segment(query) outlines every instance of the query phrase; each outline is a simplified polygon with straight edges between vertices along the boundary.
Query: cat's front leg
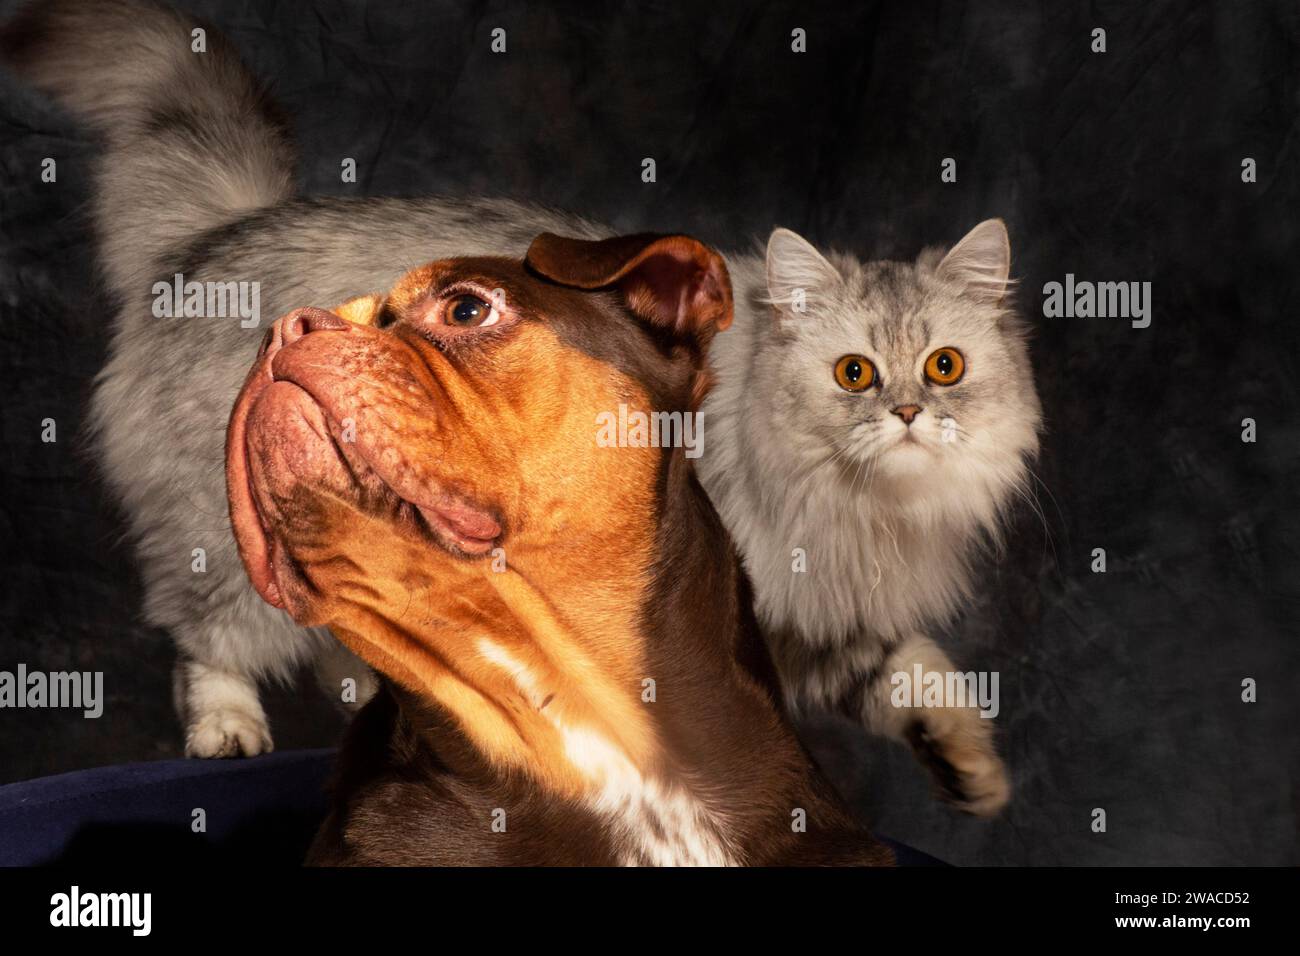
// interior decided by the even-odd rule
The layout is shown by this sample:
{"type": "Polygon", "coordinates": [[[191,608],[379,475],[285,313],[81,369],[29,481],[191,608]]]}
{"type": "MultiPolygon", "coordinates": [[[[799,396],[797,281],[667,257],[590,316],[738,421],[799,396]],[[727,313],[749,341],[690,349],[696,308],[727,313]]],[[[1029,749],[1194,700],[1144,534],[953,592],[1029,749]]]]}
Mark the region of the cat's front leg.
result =
{"type": "Polygon", "coordinates": [[[190,757],[209,758],[249,757],[271,752],[273,745],[266,715],[261,704],[256,679],[250,675],[200,661],[183,659],[177,663],[173,676],[173,693],[177,708],[186,726],[185,754],[190,757]]]}
{"type": "Polygon", "coordinates": [[[1009,800],[1011,789],[1007,771],[994,746],[992,720],[982,714],[978,693],[961,677],[945,653],[926,636],[914,633],[891,650],[863,688],[862,717],[871,731],[909,744],[920,761],[928,768],[939,795],[962,811],[989,817],[999,812],[1009,800]]]}

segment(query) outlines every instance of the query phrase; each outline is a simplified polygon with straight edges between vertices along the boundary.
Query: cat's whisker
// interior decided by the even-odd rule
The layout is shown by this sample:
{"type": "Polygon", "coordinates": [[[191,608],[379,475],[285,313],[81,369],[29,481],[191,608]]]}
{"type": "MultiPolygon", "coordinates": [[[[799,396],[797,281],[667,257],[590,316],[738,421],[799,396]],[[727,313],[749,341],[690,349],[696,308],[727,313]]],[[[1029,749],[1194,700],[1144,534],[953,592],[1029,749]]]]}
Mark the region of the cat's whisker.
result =
{"type": "Polygon", "coordinates": [[[800,482],[792,497],[797,499],[802,493],[805,487],[810,483],[811,479],[825,467],[835,464],[845,453],[845,449],[841,448],[836,450],[833,454],[812,466],[800,482]]]}
{"type": "Polygon", "coordinates": [[[1040,486],[1050,499],[1061,523],[1063,528],[1065,525],[1065,519],[1060,507],[1059,503],[1050,489],[1039,477],[1033,468],[1029,463],[1025,463],[1024,467],[1030,478],[1040,486]]]}
{"type": "MultiPolygon", "coordinates": [[[[952,424],[940,426],[944,430],[951,430],[957,437],[958,443],[963,442],[969,443],[973,441],[970,431],[963,426],[954,419],[949,419],[952,424]]],[[[941,443],[948,444],[951,442],[943,442],[941,438],[941,443]]]]}
{"type": "Polygon", "coordinates": [[[869,486],[869,479],[874,470],[874,465],[877,459],[873,456],[858,455],[859,465],[851,489],[851,496],[856,498],[858,481],[863,477],[864,467],[866,472],[866,477],[868,481],[864,483],[864,489],[869,486]]]}
{"type": "MultiPolygon", "coordinates": [[[[1028,505],[1042,527],[1044,535],[1044,555],[1050,547],[1053,562],[1057,564],[1059,560],[1051,528],[1032,485],[1026,481],[1026,475],[1014,473],[994,466],[994,473],[1010,490],[1013,494],[1028,505]]],[[[1027,475],[1042,484],[1030,467],[1024,465],[1027,475]]]]}
{"type": "MultiPolygon", "coordinates": [[[[1037,493],[1032,485],[1025,486],[1023,481],[1019,483],[1024,487],[1021,495],[1025,500],[1030,501],[1043,527],[1045,543],[1045,551],[1050,545],[1053,563],[1059,565],[1059,559],[1050,525],[1038,499],[1037,493]]],[[[1029,477],[1046,491],[1058,513],[1058,517],[1064,522],[1058,503],[1047,487],[1035,473],[1032,468],[1026,465],[1026,471],[1029,477]]]]}

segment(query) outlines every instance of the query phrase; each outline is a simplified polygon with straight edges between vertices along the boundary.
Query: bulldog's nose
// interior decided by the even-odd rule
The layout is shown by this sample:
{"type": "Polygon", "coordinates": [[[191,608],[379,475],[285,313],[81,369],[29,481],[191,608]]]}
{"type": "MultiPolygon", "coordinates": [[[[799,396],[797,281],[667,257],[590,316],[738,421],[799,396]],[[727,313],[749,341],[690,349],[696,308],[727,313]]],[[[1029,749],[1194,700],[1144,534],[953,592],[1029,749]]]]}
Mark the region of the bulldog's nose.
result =
{"type": "Polygon", "coordinates": [[[346,330],[349,324],[336,314],[320,308],[302,308],[285,317],[281,334],[283,346],[289,345],[311,332],[330,330],[346,330]]]}
{"type": "Polygon", "coordinates": [[[280,318],[267,330],[259,350],[259,357],[263,357],[295,342],[311,332],[327,330],[347,330],[350,324],[336,314],[320,308],[309,307],[297,309],[280,318]]]}
{"type": "Polygon", "coordinates": [[[906,424],[910,425],[914,419],[922,410],[920,406],[913,404],[895,406],[891,412],[901,418],[906,424]]]}

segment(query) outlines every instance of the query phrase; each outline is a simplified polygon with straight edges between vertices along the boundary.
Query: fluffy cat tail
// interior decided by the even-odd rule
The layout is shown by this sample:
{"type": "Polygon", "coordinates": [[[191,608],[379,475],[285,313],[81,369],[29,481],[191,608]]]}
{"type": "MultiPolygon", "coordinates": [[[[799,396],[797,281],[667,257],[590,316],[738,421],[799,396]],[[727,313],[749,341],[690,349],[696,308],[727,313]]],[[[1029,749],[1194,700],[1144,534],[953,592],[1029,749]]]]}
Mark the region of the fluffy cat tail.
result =
{"type": "Polygon", "coordinates": [[[197,21],[142,0],[48,0],[30,4],[0,30],[0,61],[101,134],[107,147],[98,165],[93,204],[102,267],[112,290],[129,297],[149,288],[162,257],[186,248],[202,233],[293,195],[295,158],[291,140],[268,99],[223,36],[205,27],[202,52],[195,52],[197,21]]]}

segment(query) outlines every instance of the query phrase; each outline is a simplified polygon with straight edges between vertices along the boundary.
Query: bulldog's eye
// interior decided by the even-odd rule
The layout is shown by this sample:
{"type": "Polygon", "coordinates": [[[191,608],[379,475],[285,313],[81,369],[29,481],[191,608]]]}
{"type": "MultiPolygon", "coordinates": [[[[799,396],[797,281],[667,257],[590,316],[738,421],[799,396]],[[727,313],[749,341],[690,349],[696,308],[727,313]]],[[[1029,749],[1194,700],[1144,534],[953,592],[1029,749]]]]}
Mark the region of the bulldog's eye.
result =
{"type": "Polygon", "coordinates": [[[488,302],[477,296],[470,294],[462,294],[449,300],[442,311],[444,324],[463,328],[493,326],[499,321],[500,315],[488,302]]]}
{"type": "Polygon", "coordinates": [[[926,377],[935,384],[946,386],[952,385],[960,380],[964,373],[964,359],[961,353],[954,348],[946,347],[935,351],[927,358],[924,369],[926,377]]]}
{"type": "Polygon", "coordinates": [[[837,383],[843,388],[852,392],[860,392],[870,388],[875,381],[876,375],[874,367],[870,361],[861,355],[847,355],[840,358],[835,365],[834,372],[837,383]]]}

